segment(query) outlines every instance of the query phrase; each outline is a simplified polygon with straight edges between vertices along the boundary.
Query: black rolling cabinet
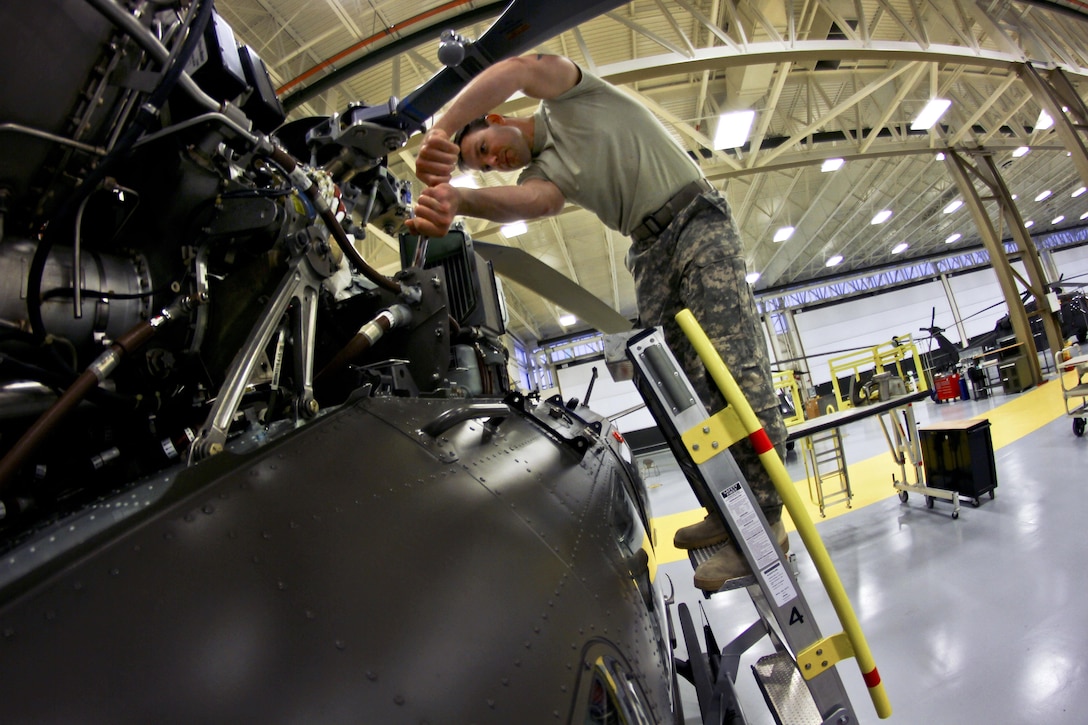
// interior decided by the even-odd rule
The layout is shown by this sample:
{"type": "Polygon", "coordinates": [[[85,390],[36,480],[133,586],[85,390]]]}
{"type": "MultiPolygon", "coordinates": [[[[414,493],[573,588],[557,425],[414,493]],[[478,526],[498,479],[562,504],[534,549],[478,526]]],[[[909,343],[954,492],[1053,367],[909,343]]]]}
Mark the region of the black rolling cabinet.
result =
{"type": "Polygon", "coordinates": [[[1017,344],[1016,337],[1006,337],[997,341],[998,349],[998,368],[1004,394],[1015,394],[1032,387],[1033,383],[1029,360],[1017,344]]]}
{"type": "Polygon", "coordinates": [[[979,506],[981,495],[988,493],[992,499],[997,483],[989,419],[938,421],[919,427],[919,440],[921,444],[926,486],[955,491],[962,497],[970,499],[975,506],[979,506]]]}

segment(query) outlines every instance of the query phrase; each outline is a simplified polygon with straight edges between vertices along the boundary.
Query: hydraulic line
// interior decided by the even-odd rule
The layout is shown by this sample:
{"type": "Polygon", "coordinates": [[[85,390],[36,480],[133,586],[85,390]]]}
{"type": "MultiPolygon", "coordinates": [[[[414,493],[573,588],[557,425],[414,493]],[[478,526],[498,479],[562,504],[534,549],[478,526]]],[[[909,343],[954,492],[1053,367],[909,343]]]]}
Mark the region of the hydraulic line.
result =
{"type": "Polygon", "coordinates": [[[317,374],[316,379],[320,380],[323,376],[337,372],[354,359],[373,346],[390,329],[407,324],[411,318],[411,313],[407,306],[395,304],[382,311],[363,326],[347,345],[317,374]]]}
{"type": "MultiPolygon", "coordinates": [[[[169,62],[173,54],[164,47],[159,40],[147,28],[140,24],[139,20],[114,0],[85,0],[115,25],[123,31],[155,61],[164,66],[169,62]]],[[[178,83],[191,99],[207,110],[218,110],[219,103],[205,93],[188,74],[182,74],[178,79],[178,83]]],[[[182,61],[183,67],[188,58],[182,61]]]]}
{"type": "Polygon", "coordinates": [[[366,262],[352,244],[333,211],[321,196],[315,184],[305,173],[296,159],[284,150],[274,146],[269,157],[282,167],[296,187],[307,195],[344,253],[355,268],[361,272],[366,278],[383,289],[396,294],[401,294],[403,290],[399,283],[381,274],[366,262]]]}
{"type": "MultiPolygon", "coordinates": [[[[107,176],[117,162],[126,156],[136,142],[158,117],[162,107],[184,74],[184,68],[200,43],[214,8],[213,0],[204,0],[182,45],[172,64],[165,69],[158,84],[139,109],[135,117],[110,151],[82,181],[72,194],[64,202],[49,224],[35,251],[27,276],[27,314],[32,330],[38,339],[44,339],[46,332],[41,311],[41,280],[49,253],[62,228],[67,228],[73,216],[89,196],[107,176]]],[[[97,8],[115,22],[121,22],[118,7],[114,2],[92,1],[97,8]]]]}
{"type": "Polygon", "coordinates": [[[0,495],[4,492],[14,474],[46,439],[61,421],[100,383],[110,376],[126,355],[140,348],[156,333],[159,328],[194,308],[205,300],[200,296],[183,296],[149,320],[138,324],[122,335],[84,371],[47,411],[38,418],[0,461],[0,495]]]}

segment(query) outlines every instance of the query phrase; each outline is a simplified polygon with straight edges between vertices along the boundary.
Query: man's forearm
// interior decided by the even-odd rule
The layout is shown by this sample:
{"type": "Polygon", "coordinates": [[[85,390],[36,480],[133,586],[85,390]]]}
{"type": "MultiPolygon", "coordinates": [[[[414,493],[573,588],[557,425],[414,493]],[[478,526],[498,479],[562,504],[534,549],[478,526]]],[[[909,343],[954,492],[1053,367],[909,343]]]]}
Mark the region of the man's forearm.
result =
{"type": "Polygon", "coordinates": [[[443,115],[435,121],[434,128],[443,130],[451,137],[472,120],[481,117],[503,103],[521,89],[520,74],[512,64],[500,62],[485,69],[465,87],[443,115]]]}
{"type": "Polygon", "coordinates": [[[578,69],[571,61],[563,57],[538,54],[511,58],[499,62],[485,69],[462,90],[445,114],[435,122],[434,127],[443,129],[451,137],[467,123],[492,111],[516,93],[521,92],[532,98],[543,99],[556,97],[577,83],[580,76],[578,69]]]}
{"type": "Polygon", "coordinates": [[[550,184],[539,183],[516,186],[493,187],[480,189],[460,189],[461,201],[459,211],[461,215],[481,218],[500,223],[534,219],[558,214],[564,205],[562,195],[550,184]]]}

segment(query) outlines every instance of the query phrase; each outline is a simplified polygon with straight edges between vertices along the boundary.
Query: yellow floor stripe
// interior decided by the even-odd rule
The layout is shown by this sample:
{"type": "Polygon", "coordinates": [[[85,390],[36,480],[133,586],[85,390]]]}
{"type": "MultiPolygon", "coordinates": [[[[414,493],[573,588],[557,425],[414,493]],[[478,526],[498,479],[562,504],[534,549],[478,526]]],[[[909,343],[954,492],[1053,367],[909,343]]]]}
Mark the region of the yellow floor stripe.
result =
{"type": "MultiPolygon", "coordinates": [[[[1057,379],[1053,379],[1002,404],[977,417],[987,417],[991,424],[991,435],[995,451],[1065,415],[1065,410],[1061,384],[1057,379]]],[[[892,476],[899,476],[899,469],[889,452],[885,451],[874,457],[848,465],[848,473],[854,495],[849,510],[844,503],[825,508],[827,520],[898,494],[892,486],[892,476]]],[[[678,529],[702,520],[706,513],[702,508],[654,518],[652,524],[655,529],[657,560],[661,564],[687,559],[687,551],[676,549],[672,544],[673,536],[678,529]]],[[[819,506],[810,502],[807,479],[794,482],[806,504],[813,521],[821,521],[819,506]]],[[[786,514],[786,526],[790,531],[795,528],[786,514]]]]}

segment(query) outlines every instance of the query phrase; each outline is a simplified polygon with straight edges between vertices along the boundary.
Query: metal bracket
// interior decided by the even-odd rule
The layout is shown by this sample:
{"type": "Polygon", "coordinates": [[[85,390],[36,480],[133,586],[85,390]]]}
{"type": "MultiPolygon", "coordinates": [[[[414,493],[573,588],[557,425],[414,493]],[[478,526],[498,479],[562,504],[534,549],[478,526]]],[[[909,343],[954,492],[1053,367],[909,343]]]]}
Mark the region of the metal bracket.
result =
{"type": "Polygon", "coordinates": [[[691,428],[682,434],[681,438],[695,463],[701,464],[741,440],[746,439],[748,435],[741,420],[732,407],[726,407],[716,413],[702,423],[691,428]]]}
{"type": "Polygon", "coordinates": [[[843,660],[851,658],[855,656],[854,648],[845,632],[840,632],[815,642],[798,652],[796,659],[802,675],[807,680],[811,679],[843,660]]]}
{"type": "Polygon", "coordinates": [[[317,413],[317,403],[313,396],[312,382],[317,303],[323,278],[313,268],[304,253],[294,258],[247,339],[235,355],[209,415],[190,448],[189,458],[192,463],[222,451],[232,422],[262,352],[270,342],[293,301],[298,300],[299,312],[294,322],[294,352],[295,370],[299,373],[297,383],[297,413],[304,417],[311,417],[317,413]]]}

